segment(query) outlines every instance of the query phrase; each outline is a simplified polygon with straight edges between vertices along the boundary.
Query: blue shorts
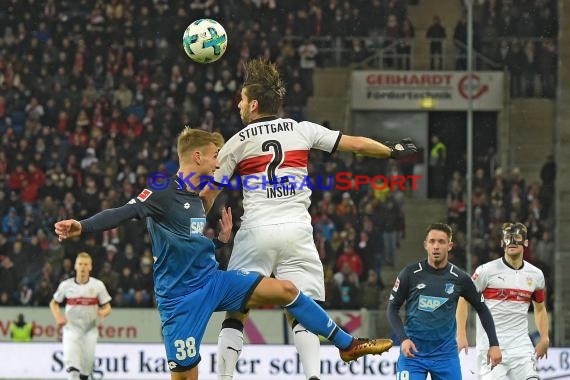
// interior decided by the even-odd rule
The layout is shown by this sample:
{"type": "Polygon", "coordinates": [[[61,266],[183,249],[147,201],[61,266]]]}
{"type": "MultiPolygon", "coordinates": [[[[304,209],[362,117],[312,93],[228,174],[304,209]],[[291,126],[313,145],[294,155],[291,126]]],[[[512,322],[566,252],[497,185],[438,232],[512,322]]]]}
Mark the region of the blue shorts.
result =
{"type": "Polygon", "coordinates": [[[428,372],[430,374],[432,380],[462,380],[462,375],[459,357],[457,356],[452,356],[436,358],[421,358],[423,357],[408,358],[401,354],[400,355],[397,364],[397,379],[402,380],[426,380],[428,372]]]}
{"type": "Polygon", "coordinates": [[[245,311],[247,303],[251,295],[263,277],[257,273],[235,270],[227,271],[218,271],[200,288],[186,295],[170,299],[157,297],[157,303],[162,325],[162,330],[168,363],[170,370],[174,372],[181,372],[195,367],[201,360],[199,351],[201,341],[210,318],[215,311],[245,311]]]}

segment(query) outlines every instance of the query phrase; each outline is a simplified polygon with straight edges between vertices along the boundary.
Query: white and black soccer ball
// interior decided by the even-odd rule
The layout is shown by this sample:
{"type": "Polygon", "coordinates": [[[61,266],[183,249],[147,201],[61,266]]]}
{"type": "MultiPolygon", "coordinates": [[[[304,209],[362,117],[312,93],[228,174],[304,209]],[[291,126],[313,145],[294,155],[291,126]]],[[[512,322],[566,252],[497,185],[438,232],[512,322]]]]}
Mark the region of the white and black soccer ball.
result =
{"type": "Polygon", "coordinates": [[[204,64],[214,62],[221,58],[226,50],[227,46],[227,33],[221,24],[214,20],[210,19],[200,19],[191,23],[186,29],[183,36],[183,46],[186,53],[193,61],[204,64]]]}

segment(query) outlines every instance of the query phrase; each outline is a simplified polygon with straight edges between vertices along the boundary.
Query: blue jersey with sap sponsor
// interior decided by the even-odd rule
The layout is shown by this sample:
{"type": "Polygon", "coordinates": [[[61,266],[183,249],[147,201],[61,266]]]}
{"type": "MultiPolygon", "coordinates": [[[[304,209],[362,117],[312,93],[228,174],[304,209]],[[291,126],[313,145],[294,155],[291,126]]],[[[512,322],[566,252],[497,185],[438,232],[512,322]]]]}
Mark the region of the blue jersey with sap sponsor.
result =
{"type": "Polygon", "coordinates": [[[187,294],[201,287],[215,272],[218,267],[218,263],[215,259],[215,246],[213,242],[202,234],[206,224],[206,218],[203,204],[197,193],[186,191],[183,182],[177,177],[172,177],[168,187],[163,190],[156,190],[144,189],[137,197],[128,202],[135,207],[139,218],[146,218],[148,231],[151,236],[153,256],[154,260],[153,271],[155,294],[159,297],[172,298],[187,294]]]}
{"type": "Polygon", "coordinates": [[[415,343],[417,350],[416,357],[453,356],[457,358],[456,325],[456,306],[460,296],[466,298],[470,303],[479,302],[481,298],[468,274],[450,263],[444,269],[436,269],[428,265],[427,259],[408,266],[401,271],[397,278],[389,300],[397,311],[406,302],[406,318],[404,327],[406,335],[415,343]]]}

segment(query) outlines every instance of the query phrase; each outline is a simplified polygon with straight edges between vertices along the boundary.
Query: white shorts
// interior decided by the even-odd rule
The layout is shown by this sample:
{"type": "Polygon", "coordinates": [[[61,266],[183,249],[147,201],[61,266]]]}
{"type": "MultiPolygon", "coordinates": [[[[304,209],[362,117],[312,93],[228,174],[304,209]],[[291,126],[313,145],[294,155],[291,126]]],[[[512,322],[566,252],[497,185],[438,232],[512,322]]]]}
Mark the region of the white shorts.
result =
{"type": "Polygon", "coordinates": [[[66,369],[73,367],[79,370],[80,374],[87,375],[92,374],[95,358],[95,352],[98,335],[98,329],[92,329],[86,332],[85,332],[67,328],[64,327],[62,340],[63,344],[63,352],[66,369]]]}
{"type": "Polygon", "coordinates": [[[478,351],[479,375],[479,380],[503,380],[507,379],[518,380],[538,380],[539,378],[536,368],[536,357],[534,354],[526,356],[517,356],[515,357],[503,354],[502,362],[491,370],[490,366],[487,363],[487,351],[478,351]]]}
{"type": "Polygon", "coordinates": [[[314,243],[312,226],[302,223],[286,223],[282,224],[253,227],[239,230],[235,236],[233,249],[228,266],[228,270],[239,269],[260,273],[265,276],[269,276],[273,273],[277,279],[289,280],[306,295],[317,301],[324,301],[325,299],[323,267],[314,243]]]}

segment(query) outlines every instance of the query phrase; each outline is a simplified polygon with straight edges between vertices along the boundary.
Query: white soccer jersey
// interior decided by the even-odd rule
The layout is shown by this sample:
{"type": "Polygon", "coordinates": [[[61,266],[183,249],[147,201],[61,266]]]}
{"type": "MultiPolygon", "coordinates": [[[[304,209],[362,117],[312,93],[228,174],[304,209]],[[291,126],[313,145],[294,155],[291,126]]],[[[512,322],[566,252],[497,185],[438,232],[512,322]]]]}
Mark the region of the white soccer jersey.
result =
{"type": "Polygon", "coordinates": [[[66,300],[65,313],[67,323],[64,328],[85,331],[96,328],[98,319],[98,314],[97,312],[99,307],[110,302],[111,298],[103,282],[90,276],[88,283],[82,284],[77,283],[74,277],[61,282],[53,297],[56,302],[62,303],[66,300]]]}
{"type": "MultiPolygon", "coordinates": [[[[510,350],[524,355],[535,351],[528,334],[528,312],[531,301],[544,302],[546,297],[544,276],[541,270],[535,266],[525,261],[520,269],[514,269],[502,258],[500,258],[479,266],[472,277],[477,289],[483,294],[486,303],[492,314],[501,350],[510,350]]],[[[488,350],[488,339],[478,317],[477,319],[477,350],[488,350]]]]}
{"type": "MultiPolygon", "coordinates": [[[[219,153],[220,169],[216,170],[214,177],[216,184],[228,184],[231,177],[235,174],[239,175],[243,188],[243,203],[244,213],[241,224],[243,228],[289,222],[299,222],[310,223],[310,216],[307,210],[310,204],[311,191],[307,183],[309,150],[313,148],[333,153],[338,145],[341,135],[339,131],[330,130],[320,125],[306,121],[298,122],[291,119],[273,118],[259,119],[248,125],[227,141],[219,153]]],[[[313,184],[314,188],[318,187],[318,182],[313,184]]]]}

